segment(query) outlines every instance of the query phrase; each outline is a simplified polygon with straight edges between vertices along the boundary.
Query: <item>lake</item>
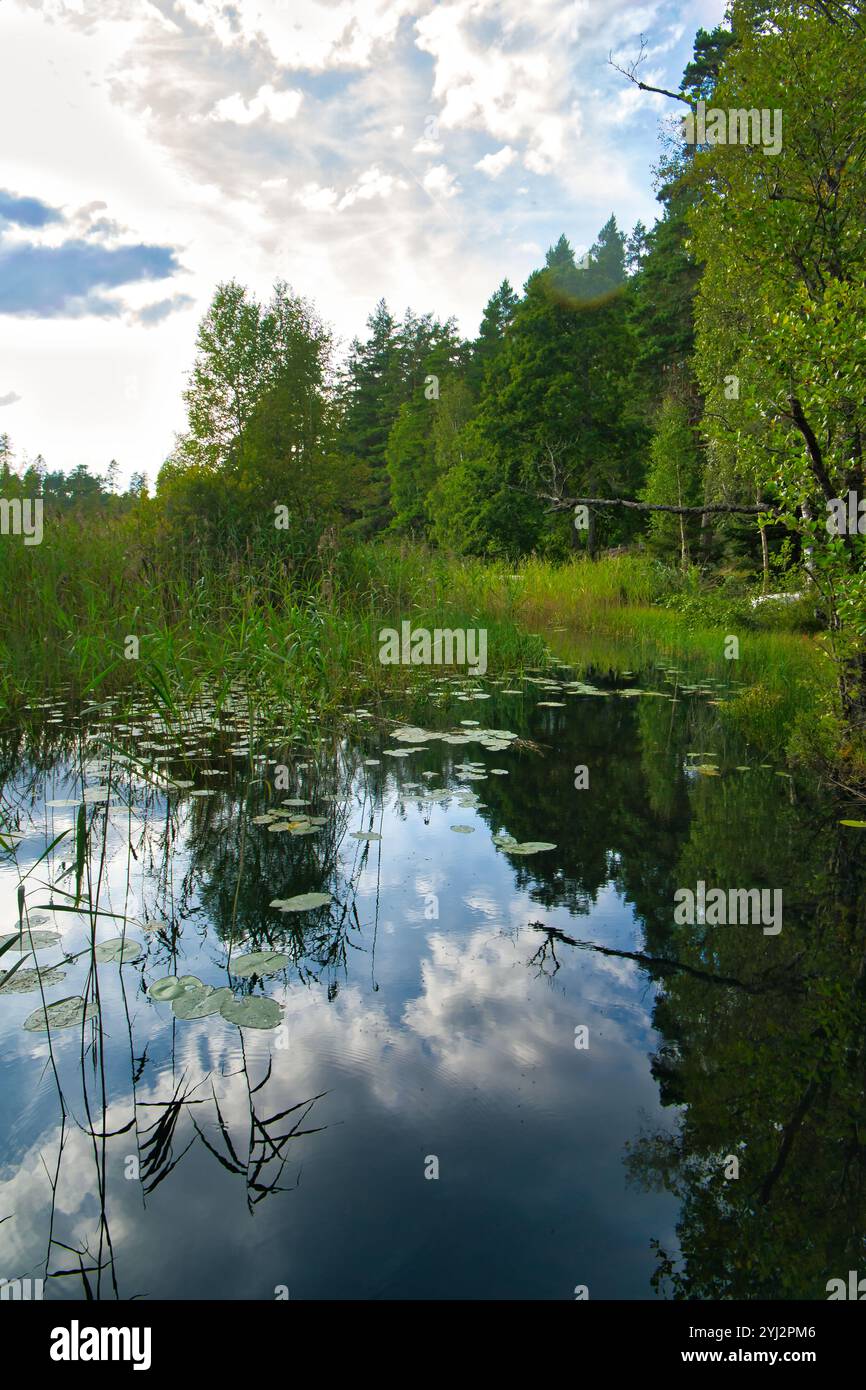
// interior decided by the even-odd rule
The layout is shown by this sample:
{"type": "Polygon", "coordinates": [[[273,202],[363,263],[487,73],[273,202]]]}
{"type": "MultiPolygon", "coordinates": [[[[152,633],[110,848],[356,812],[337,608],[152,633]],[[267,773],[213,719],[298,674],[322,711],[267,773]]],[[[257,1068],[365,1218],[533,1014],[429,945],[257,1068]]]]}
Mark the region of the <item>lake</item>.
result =
{"type": "Polygon", "coordinates": [[[733,683],[653,662],[644,669],[557,663],[519,678],[447,679],[394,709],[353,711],[348,733],[293,741],[279,711],[252,720],[244,693],[162,716],[143,700],[77,708],[49,699],[0,740],[4,850],[0,858],[0,933],[13,939],[0,970],[28,956],[0,988],[0,1278],[44,1278],[45,1299],[481,1299],[826,1298],[826,1282],[864,1264],[864,1111],[866,923],[861,829],[852,808],[738,743],[722,719],[733,683]],[[674,921],[675,893],[699,885],[781,892],[780,931],[753,922],[674,921]]]}

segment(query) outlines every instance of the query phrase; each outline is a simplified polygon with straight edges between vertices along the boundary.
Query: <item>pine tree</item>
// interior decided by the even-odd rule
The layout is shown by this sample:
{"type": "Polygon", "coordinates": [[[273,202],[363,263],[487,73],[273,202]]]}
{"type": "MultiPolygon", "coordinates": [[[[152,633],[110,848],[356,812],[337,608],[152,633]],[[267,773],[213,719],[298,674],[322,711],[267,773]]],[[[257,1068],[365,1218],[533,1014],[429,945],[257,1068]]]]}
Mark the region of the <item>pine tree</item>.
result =
{"type": "Polygon", "coordinates": [[[386,448],[389,435],[401,403],[401,348],[397,324],[382,298],[366,322],[370,335],[365,343],[354,339],[341,385],[342,423],[340,434],[340,451],[359,460],[369,469],[369,494],[365,501],[361,534],[370,534],[384,528],[390,519],[390,483],[387,471],[386,448]]]}
{"type": "Polygon", "coordinates": [[[472,345],[466,376],[467,383],[474,394],[478,395],[487,370],[500,351],[507,331],[512,321],[519,299],[506,278],[486,303],[478,334],[472,345]]]}

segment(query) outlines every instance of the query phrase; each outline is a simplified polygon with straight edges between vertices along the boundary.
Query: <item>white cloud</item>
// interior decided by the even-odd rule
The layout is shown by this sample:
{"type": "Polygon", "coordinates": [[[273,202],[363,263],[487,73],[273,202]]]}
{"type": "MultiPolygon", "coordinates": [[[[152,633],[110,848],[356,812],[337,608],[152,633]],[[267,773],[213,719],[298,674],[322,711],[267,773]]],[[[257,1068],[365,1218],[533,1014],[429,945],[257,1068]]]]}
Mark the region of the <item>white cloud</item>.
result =
{"type": "Polygon", "coordinates": [[[326,211],[336,204],[338,197],[337,191],[330,187],[324,187],[312,182],[301,188],[296,196],[299,204],[308,211],[326,211]]]}
{"type": "Polygon", "coordinates": [[[245,0],[231,8],[219,0],[178,0],[179,8],[197,25],[212,32],[224,47],[238,47],[261,40],[281,67],[319,71],[334,68],[365,68],[371,66],[376,50],[393,42],[402,18],[418,8],[414,0],[344,0],[279,0],[245,0]]]}
{"type": "Polygon", "coordinates": [[[0,407],[8,406],[16,403],[23,398],[17,393],[12,391],[0,396],[0,407]]]}
{"type": "Polygon", "coordinates": [[[441,153],[444,147],[438,139],[426,135],[418,139],[412,148],[413,153],[424,155],[433,155],[441,153]]]}
{"type": "Polygon", "coordinates": [[[475,164],[475,168],[493,178],[498,178],[501,173],[515,161],[516,153],[511,146],[505,145],[498,151],[487,154],[475,164]]]}
{"type": "Polygon", "coordinates": [[[392,175],[382,172],[375,164],[361,174],[357,183],[346,191],[338,205],[340,211],[359,201],[367,201],[377,198],[387,198],[393,190],[407,186],[404,181],[392,175]]]}
{"type": "Polygon", "coordinates": [[[438,199],[442,198],[446,199],[454,197],[460,190],[460,186],[453,175],[443,163],[430,168],[421,180],[423,188],[433,197],[438,199]]]}
{"type": "Polygon", "coordinates": [[[239,125],[248,125],[266,116],[275,122],[282,123],[292,119],[296,116],[303,100],[303,93],[293,89],[277,91],[269,84],[264,84],[248,104],[238,92],[220,100],[210,113],[210,120],[232,122],[239,125]]]}

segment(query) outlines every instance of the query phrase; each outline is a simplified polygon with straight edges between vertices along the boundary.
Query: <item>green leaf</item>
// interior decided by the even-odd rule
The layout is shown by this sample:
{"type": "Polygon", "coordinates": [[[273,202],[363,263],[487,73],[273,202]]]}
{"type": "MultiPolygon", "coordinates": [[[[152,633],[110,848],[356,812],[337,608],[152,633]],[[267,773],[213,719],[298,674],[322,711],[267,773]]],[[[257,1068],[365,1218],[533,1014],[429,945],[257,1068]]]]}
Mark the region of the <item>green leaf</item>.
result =
{"type": "Polygon", "coordinates": [[[115,961],[121,963],[129,963],[138,959],[142,954],[143,948],[140,943],[122,937],[118,937],[102,942],[95,947],[94,956],[98,963],[107,963],[115,961]]]}
{"type": "Polygon", "coordinates": [[[71,996],[35,1010],[21,1025],[28,1031],[45,1031],[66,1028],[98,1016],[98,1007],[93,1003],[87,1003],[79,996],[71,996]]]}
{"type": "Polygon", "coordinates": [[[262,1029],[272,1029],[279,1024],[282,1014],[281,1006],[276,1001],[267,997],[235,997],[223,1003],[220,1010],[222,1017],[228,1021],[242,1027],[262,1029]]]}
{"type": "Polygon", "coordinates": [[[245,954],[232,959],[230,966],[231,973],[240,976],[249,976],[255,974],[259,976],[264,976],[276,973],[285,967],[290,961],[290,956],[282,952],[266,951],[258,951],[245,954]]]}

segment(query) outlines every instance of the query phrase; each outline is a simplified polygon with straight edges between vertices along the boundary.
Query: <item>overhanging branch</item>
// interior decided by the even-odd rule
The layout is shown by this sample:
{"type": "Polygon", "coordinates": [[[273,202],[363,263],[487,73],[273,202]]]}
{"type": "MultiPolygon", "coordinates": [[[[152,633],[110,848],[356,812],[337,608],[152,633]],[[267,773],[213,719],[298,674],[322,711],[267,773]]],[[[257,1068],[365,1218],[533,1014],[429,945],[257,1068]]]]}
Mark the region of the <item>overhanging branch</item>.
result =
{"type": "Polygon", "coordinates": [[[546,498],[551,504],[549,511],[571,510],[574,506],[581,505],[601,507],[622,507],[642,511],[655,511],[687,515],[724,514],[765,515],[779,514],[777,509],[766,505],[712,504],[693,506],[681,506],[645,503],[628,499],[609,499],[593,497],[576,497],[572,498],[546,498]]]}

